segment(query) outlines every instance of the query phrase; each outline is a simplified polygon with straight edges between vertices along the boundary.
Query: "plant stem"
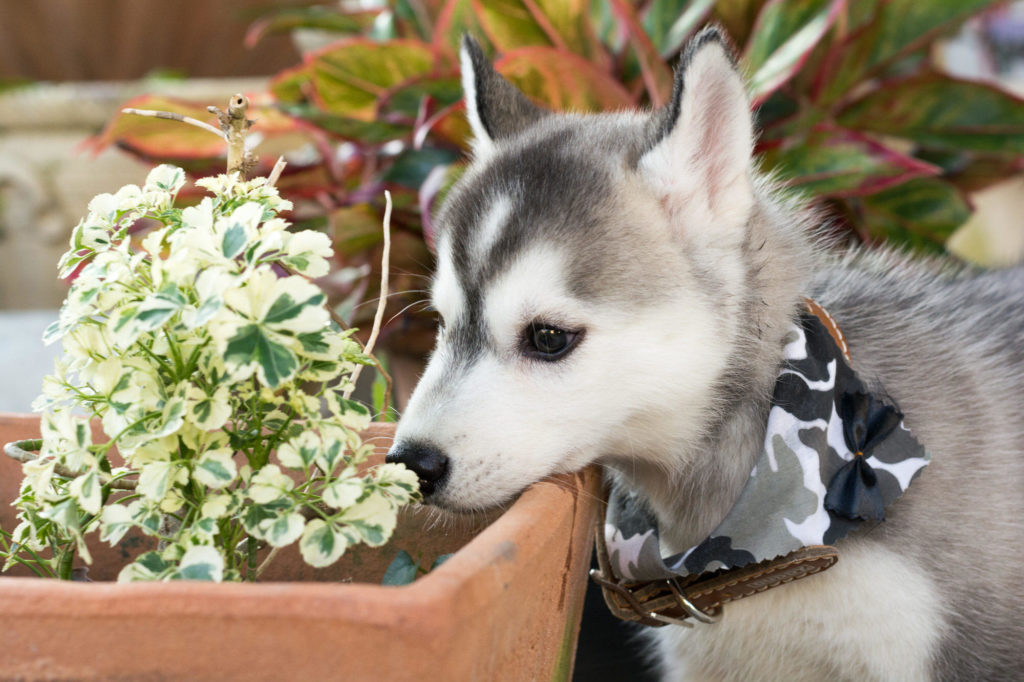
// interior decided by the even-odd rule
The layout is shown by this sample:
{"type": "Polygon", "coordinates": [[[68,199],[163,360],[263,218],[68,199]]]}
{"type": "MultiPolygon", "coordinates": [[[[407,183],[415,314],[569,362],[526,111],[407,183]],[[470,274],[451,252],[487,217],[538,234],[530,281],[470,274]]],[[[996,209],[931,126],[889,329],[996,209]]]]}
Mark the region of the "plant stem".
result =
{"type": "Polygon", "coordinates": [[[283,171],[287,164],[283,156],[278,158],[268,177],[267,186],[271,187],[275,186],[283,171]]]}
{"type": "MultiPolygon", "coordinates": [[[[100,473],[100,479],[103,485],[123,490],[135,490],[137,485],[135,481],[131,481],[118,478],[112,478],[100,473]]],[[[5,449],[6,454],[11,458],[22,463],[34,462],[40,459],[39,455],[32,452],[21,450],[5,449]]],[[[86,472],[75,472],[61,465],[56,465],[53,472],[60,476],[71,479],[76,478],[84,474],[86,472]]]]}
{"type": "Polygon", "coordinates": [[[260,564],[256,570],[253,580],[258,580],[279,552],[280,547],[273,547],[265,559],[260,564]]]}
{"type": "Polygon", "coordinates": [[[58,557],[58,568],[57,572],[58,576],[61,580],[72,580],[72,568],[74,556],[74,551],[68,546],[62,550],[58,557]]]}
{"type": "Polygon", "coordinates": [[[255,576],[258,545],[256,538],[250,536],[246,538],[247,548],[247,563],[246,580],[254,580],[255,576]]]}
{"type": "Polygon", "coordinates": [[[221,130],[228,144],[227,169],[228,174],[239,172],[244,179],[248,165],[246,156],[245,141],[247,130],[254,123],[245,117],[250,101],[242,94],[238,93],[230,98],[227,112],[222,111],[216,107],[208,106],[208,111],[217,115],[221,130]]]}
{"type": "MultiPolygon", "coordinates": [[[[390,192],[385,189],[386,206],[382,229],[383,229],[384,243],[382,255],[382,267],[381,272],[380,295],[378,301],[378,305],[370,335],[363,351],[370,356],[380,331],[387,302],[389,282],[389,264],[391,240],[390,229],[390,221],[392,209],[392,202],[390,192]]],[[[354,390],[363,366],[358,364],[353,371],[350,384],[343,396],[348,399],[354,390]]],[[[389,387],[388,394],[390,394],[390,377],[387,376],[389,387]]],[[[389,406],[387,403],[384,408],[386,412],[389,406]]],[[[378,361],[378,369],[382,370],[378,361]]]]}
{"type": "Polygon", "coordinates": [[[159,118],[178,121],[195,126],[208,131],[224,139],[224,135],[216,128],[209,124],[187,116],[173,112],[137,109],[133,108],[125,108],[120,111],[125,114],[159,118]]]}

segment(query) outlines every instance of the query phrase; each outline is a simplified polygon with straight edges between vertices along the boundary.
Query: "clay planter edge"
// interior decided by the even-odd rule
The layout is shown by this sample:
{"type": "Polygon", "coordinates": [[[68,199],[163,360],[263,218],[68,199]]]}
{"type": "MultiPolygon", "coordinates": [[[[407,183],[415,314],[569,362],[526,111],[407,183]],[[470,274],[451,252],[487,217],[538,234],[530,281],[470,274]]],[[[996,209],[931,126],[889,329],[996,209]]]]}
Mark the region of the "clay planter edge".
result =
{"type": "MultiPolygon", "coordinates": [[[[4,631],[5,653],[0,659],[0,679],[253,680],[535,680],[570,679],[592,545],[592,524],[597,511],[600,482],[596,470],[561,476],[537,483],[444,564],[407,587],[385,587],[371,583],[283,582],[224,584],[185,582],[125,584],[107,583],[83,584],[33,578],[0,577],[0,630],[4,631]]],[[[9,503],[17,493],[20,465],[0,455],[0,515],[7,530],[13,515],[9,503]]],[[[38,416],[0,415],[0,443],[38,437],[38,416]]],[[[382,453],[393,435],[392,425],[374,424],[367,435],[382,453]]]]}

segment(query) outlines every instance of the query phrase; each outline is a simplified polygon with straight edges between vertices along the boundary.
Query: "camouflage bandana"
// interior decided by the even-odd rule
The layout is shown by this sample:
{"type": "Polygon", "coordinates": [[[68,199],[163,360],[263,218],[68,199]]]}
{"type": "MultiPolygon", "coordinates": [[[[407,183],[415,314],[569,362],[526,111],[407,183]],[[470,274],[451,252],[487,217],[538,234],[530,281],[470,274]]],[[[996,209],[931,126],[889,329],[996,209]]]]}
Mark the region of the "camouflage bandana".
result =
{"type": "Polygon", "coordinates": [[[660,553],[656,521],[639,498],[624,492],[612,493],[605,520],[605,536],[613,570],[621,579],[636,581],[657,580],[736,568],[782,556],[807,546],[830,545],[867,521],[884,519],[884,509],[897,500],[931,457],[902,424],[902,416],[894,405],[871,394],[850,367],[835,339],[817,316],[805,312],[786,337],[783,364],[775,386],[762,452],[738,500],[722,522],[704,541],[682,553],[663,558],[660,553]]]}

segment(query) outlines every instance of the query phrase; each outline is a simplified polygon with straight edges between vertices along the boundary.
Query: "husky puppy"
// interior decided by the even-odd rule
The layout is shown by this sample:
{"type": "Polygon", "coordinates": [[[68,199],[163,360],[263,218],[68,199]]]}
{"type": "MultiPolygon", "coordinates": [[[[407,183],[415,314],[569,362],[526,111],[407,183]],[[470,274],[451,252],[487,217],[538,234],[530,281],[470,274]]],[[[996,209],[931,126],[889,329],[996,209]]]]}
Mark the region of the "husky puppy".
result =
{"type": "Polygon", "coordinates": [[[932,455],[932,463],[874,529],[854,533],[839,543],[840,561],[829,571],[726,606],[720,623],[690,629],[671,626],[652,631],[665,680],[1006,680],[1024,677],[1024,269],[976,275],[890,253],[830,256],[814,246],[815,216],[771,187],[752,158],[754,131],[745,85],[719,32],[709,29],[694,39],[676,72],[672,101],[657,112],[559,116],[540,109],[495,72],[476,44],[466,38],[461,55],[467,113],[473,132],[473,161],[438,214],[438,262],[431,298],[442,319],[436,349],[401,421],[390,457],[418,471],[428,502],[456,511],[498,506],[546,475],[602,462],[618,481],[643,495],[658,518],[665,555],[694,546],[720,522],[737,498],[762,447],[771,393],[782,358],[783,340],[804,295],[815,298],[834,316],[849,342],[854,370],[897,402],[907,426],[932,455]]]}

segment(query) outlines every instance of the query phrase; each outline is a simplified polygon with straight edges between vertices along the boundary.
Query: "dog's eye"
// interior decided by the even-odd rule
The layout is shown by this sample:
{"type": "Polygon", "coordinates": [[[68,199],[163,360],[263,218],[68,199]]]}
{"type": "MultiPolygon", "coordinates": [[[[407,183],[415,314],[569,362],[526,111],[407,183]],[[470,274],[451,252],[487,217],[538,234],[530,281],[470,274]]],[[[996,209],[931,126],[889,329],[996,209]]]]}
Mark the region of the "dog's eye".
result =
{"type": "Polygon", "coordinates": [[[549,324],[538,322],[534,322],[526,329],[524,335],[524,351],[526,355],[548,361],[556,360],[565,356],[574,346],[581,333],[559,328],[549,324]]]}

